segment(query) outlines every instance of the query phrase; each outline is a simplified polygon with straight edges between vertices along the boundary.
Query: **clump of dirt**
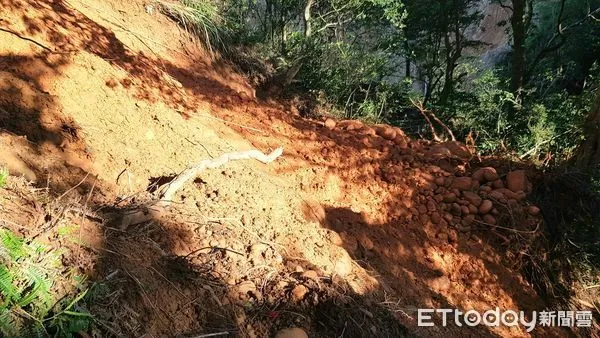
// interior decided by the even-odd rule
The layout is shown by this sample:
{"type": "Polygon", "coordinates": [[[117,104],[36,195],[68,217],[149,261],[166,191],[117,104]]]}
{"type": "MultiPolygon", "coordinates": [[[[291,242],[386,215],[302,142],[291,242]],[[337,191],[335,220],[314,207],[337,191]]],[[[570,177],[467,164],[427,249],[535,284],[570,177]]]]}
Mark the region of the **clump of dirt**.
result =
{"type": "MultiPolygon", "coordinates": [[[[465,146],[457,142],[436,143],[411,139],[399,128],[322,118],[307,119],[293,100],[255,99],[252,87],[225,62],[214,62],[176,25],[160,15],[146,13],[142,1],[5,0],[0,22],[12,32],[0,31],[0,103],[0,160],[15,175],[22,175],[51,192],[50,198],[73,201],[81,211],[67,213],[77,236],[55,242],[56,227],[44,229],[52,245],[70,250],[64,259],[87,274],[95,285],[89,307],[97,320],[97,332],[117,336],[183,336],[225,332],[230,336],[268,336],[294,326],[316,337],[324,336],[481,335],[526,336],[522,327],[472,328],[450,326],[418,327],[416,308],[432,308],[540,310],[546,306],[529,282],[517,272],[529,254],[544,255],[544,230],[538,208],[529,202],[531,171],[504,165],[489,166],[476,160],[465,146]],[[224,167],[205,171],[178,192],[167,211],[156,215],[150,212],[162,185],[191,165],[229,152],[252,149],[269,152],[283,145],[284,155],[272,164],[244,161],[227,163],[224,167]],[[142,209],[149,211],[138,223],[122,221],[142,209]]],[[[24,225],[23,235],[35,235],[38,224],[21,211],[12,222],[24,225]]],[[[557,334],[558,330],[538,328],[536,334],[557,334]]],[[[27,200],[15,200],[17,205],[26,205],[27,200]]]]}

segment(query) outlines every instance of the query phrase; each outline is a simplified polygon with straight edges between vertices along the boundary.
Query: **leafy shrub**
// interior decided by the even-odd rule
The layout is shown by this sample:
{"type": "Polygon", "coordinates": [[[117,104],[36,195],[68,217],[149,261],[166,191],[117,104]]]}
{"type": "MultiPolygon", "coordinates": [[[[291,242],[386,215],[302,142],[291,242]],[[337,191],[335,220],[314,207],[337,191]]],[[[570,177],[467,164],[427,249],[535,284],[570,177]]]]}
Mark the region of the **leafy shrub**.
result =
{"type": "Polygon", "coordinates": [[[58,296],[53,288],[57,281],[62,281],[61,271],[63,267],[58,253],[34,242],[29,243],[8,230],[0,229],[0,333],[7,337],[32,337],[41,336],[72,337],[74,333],[86,330],[91,323],[92,317],[80,306],[79,301],[85,296],[86,292],[82,292],[73,298],[64,295],[58,296]]]}
{"type": "Polygon", "coordinates": [[[465,83],[460,91],[456,93],[451,107],[441,107],[440,111],[445,112],[446,119],[450,120],[459,137],[473,131],[482,152],[491,152],[503,148],[509,142],[511,125],[508,114],[508,110],[515,107],[515,98],[513,94],[503,89],[503,84],[497,73],[491,70],[486,70],[473,80],[465,83]]]}

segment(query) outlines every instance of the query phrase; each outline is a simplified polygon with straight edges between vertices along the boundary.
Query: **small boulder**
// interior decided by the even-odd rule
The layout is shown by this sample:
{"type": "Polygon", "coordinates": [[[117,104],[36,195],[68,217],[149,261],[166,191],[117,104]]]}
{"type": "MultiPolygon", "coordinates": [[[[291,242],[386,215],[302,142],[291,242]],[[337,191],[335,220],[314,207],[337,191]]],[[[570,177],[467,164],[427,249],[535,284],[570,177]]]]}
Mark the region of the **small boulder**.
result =
{"type": "Polygon", "coordinates": [[[442,219],[441,215],[437,212],[433,212],[430,217],[431,222],[435,224],[439,224],[440,223],[442,219]]]}
{"type": "Polygon", "coordinates": [[[506,180],[507,188],[513,192],[526,191],[528,187],[528,183],[527,176],[525,170],[516,170],[508,173],[506,180]]]}
{"type": "Polygon", "coordinates": [[[301,328],[288,328],[286,329],[280,330],[275,336],[275,338],[308,338],[308,334],[301,328]]]}
{"type": "Polygon", "coordinates": [[[486,170],[484,172],[484,176],[485,180],[489,182],[494,181],[499,179],[499,177],[494,167],[487,167],[482,169],[486,170]]]}
{"type": "Polygon", "coordinates": [[[493,206],[493,202],[489,200],[484,200],[479,207],[479,213],[482,214],[486,214],[490,212],[492,210],[493,206]]]}
{"type": "Polygon", "coordinates": [[[464,217],[461,223],[465,226],[470,226],[475,220],[475,215],[474,215],[471,214],[464,217]]]}
{"type": "Polygon", "coordinates": [[[393,127],[391,127],[387,125],[377,125],[376,127],[376,131],[378,135],[385,139],[390,140],[394,140],[396,136],[396,132],[393,127]]]}
{"type": "Polygon", "coordinates": [[[407,149],[408,147],[408,143],[406,139],[406,137],[397,135],[394,141],[398,146],[401,149],[407,149]]]}
{"type": "Polygon", "coordinates": [[[324,125],[327,129],[332,130],[336,127],[337,123],[333,119],[329,118],[327,118],[324,123],[324,125]]]}
{"type": "Polygon", "coordinates": [[[301,301],[309,291],[307,287],[301,284],[297,285],[292,289],[291,295],[292,293],[292,298],[296,301],[301,301]]]}
{"type": "Polygon", "coordinates": [[[482,202],[482,198],[477,194],[473,192],[469,191],[464,191],[463,193],[463,197],[471,204],[472,204],[477,207],[479,207],[480,206],[482,202]]]}
{"type": "Polygon", "coordinates": [[[540,208],[536,206],[532,205],[527,208],[527,211],[530,215],[535,216],[539,215],[540,211],[540,208]]]}
{"type": "Polygon", "coordinates": [[[448,193],[443,196],[443,201],[447,203],[451,203],[455,202],[457,198],[456,194],[452,193],[448,193]]]}
{"type": "Polygon", "coordinates": [[[464,191],[471,190],[473,185],[473,180],[469,177],[458,177],[456,178],[455,178],[452,184],[452,187],[464,191]]]}
{"type": "Polygon", "coordinates": [[[498,179],[498,175],[495,168],[491,167],[485,167],[479,169],[473,173],[472,178],[482,183],[494,181],[498,179]]]}
{"type": "Polygon", "coordinates": [[[316,271],[312,270],[308,270],[304,272],[300,275],[304,278],[314,280],[318,280],[318,274],[316,271]]]}
{"type": "Polygon", "coordinates": [[[497,222],[495,217],[489,214],[487,214],[483,216],[483,222],[492,225],[496,225],[497,222]]]}

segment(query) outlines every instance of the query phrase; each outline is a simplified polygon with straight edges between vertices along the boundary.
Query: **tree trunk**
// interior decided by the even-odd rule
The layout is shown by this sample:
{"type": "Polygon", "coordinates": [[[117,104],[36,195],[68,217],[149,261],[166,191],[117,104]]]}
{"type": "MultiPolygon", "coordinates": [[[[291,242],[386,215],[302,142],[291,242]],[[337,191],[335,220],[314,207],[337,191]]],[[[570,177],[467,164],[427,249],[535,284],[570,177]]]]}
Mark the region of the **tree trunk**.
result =
{"type": "Polygon", "coordinates": [[[584,139],[580,145],[576,156],[575,163],[578,168],[585,169],[597,169],[600,165],[600,90],[598,90],[596,101],[584,125],[584,139]]]}
{"type": "Polygon", "coordinates": [[[511,26],[513,34],[513,50],[511,76],[511,89],[514,94],[517,94],[522,89],[523,85],[526,60],[525,61],[526,53],[525,49],[526,31],[526,23],[528,20],[526,17],[526,12],[527,0],[512,0],[512,6],[513,12],[511,18],[511,26]]]}
{"type": "Polygon", "coordinates": [[[315,0],[308,0],[304,9],[304,34],[306,38],[310,37],[312,33],[311,14],[311,8],[313,5],[315,0]]]}

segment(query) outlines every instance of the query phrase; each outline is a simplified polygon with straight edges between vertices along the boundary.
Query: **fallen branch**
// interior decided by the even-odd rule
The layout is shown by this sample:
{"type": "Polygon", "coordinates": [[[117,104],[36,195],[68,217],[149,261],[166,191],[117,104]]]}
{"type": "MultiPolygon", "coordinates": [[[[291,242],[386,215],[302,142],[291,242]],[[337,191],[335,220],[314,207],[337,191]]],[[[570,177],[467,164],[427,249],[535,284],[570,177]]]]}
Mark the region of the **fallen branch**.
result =
{"type": "Polygon", "coordinates": [[[140,207],[122,214],[116,221],[120,223],[119,229],[124,230],[130,225],[137,224],[149,221],[163,214],[166,209],[172,202],[172,198],[181,187],[187,182],[195,178],[203,169],[212,169],[217,168],[231,161],[249,159],[254,159],[265,164],[271,163],[283,154],[283,148],[279,147],[270,154],[266,155],[258,150],[252,150],[240,152],[226,153],[215,159],[207,159],[184,170],[171,181],[162,187],[159,196],[159,202],[149,207],[140,207]]]}
{"type": "Polygon", "coordinates": [[[199,172],[205,169],[212,169],[217,168],[231,161],[247,159],[254,159],[266,164],[273,162],[276,159],[283,153],[283,148],[281,147],[273,151],[271,154],[267,155],[257,150],[252,150],[241,152],[227,153],[220,156],[219,158],[211,160],[204,160],[197,164],[184,170],[169,183],[165,187],[165,188],[160,195],[160,204],[165,205],[165,206],[171,203],[173,195],[181,188],[181,186],[189,180],[196,177],[199,172]]]}
{"type": "Polygon", "coordinates": [[[437,117],[432,111],[425,108],[422,101],[416,101],[411,98],[411,103],[416,107],[427,122],[430,128],[434,141],[441,142],[442,140],[437,134],[434,126],[431,120],[432,119],[445,130],[450,137],[452,141],[457,141],[453,133],[450,128],[437,117]]]}
{"type": "Polygon", "coordinates": [[[412,104],[417,108],[426,121],[429,127],[432,134],[433,140],[437,142],[441,142],[442,140],[437,134],[434,126],[430,119],[425,112],[426,112],[421,101],[415,101],[412,99],[410,99],[412,104]]]}

